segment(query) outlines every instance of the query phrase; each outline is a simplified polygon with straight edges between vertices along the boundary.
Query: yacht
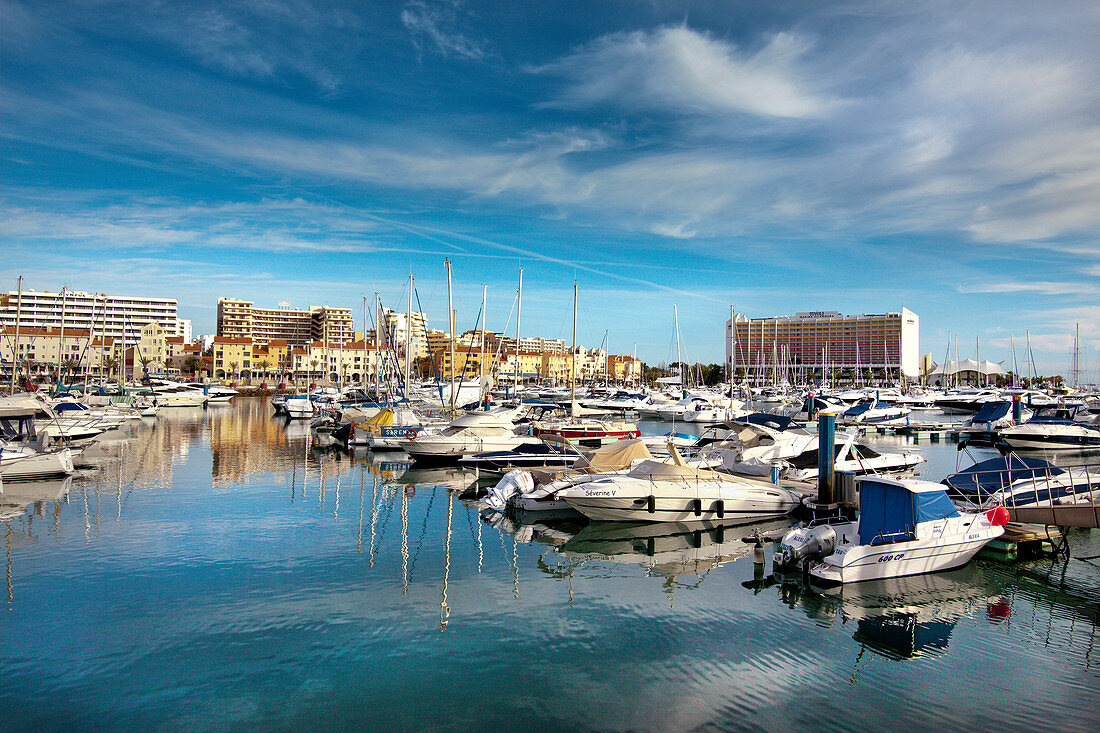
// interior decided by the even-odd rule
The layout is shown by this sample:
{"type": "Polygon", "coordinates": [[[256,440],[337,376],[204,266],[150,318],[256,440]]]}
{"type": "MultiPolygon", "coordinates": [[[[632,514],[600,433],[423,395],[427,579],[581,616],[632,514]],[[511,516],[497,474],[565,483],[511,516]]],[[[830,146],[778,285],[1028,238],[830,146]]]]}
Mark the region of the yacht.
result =
{"type": "Polygon", "coordinates": [[[997,443],[1012,450],[1041,450],[1045,451],[1066,450],[1083,450],[1100,449],[1100,428],[1070,419],[1059,417],[1048,417],[1040,415],[1023,424],[1003,428],[997,431],[997,443]]]}
{"type": "MultiPolygon", "coordinates": [[[[923,455],[914,451],[907,451],[902,453],[878,452],[865,444],[857,441],[854,434],[837,434],[835,446],[835,470],[851,472],[860,475],[875,473],[899,473],[909,471],[926,460],[923,455]]],[[[796,480],[814,480],[818,473],[818,449],[815,445],[799,455],[787,461],[791,466],[784,474],[785,478],[796,480]]]]}
{"type": "Polygon", "coordinates": [[[804,565],[811,578],[825,584],[838,584],[938,572],[965,565],[989,542],[1003,534],[1009,513],[1003,508],[992,509],[985,513],[960,513],[942,485],[914,479],[896,480],[877,476],[857,479],[859,494],[859,519],[855,521],[832,521],[795,529],[784,536],[774,557],[776,570],[804,565]]]}
{"type": "MultiPolygon", "coordinates": [[[[983,404],[976,414],[961,423],[962,427],[991,431],[1017,424],[1013,417],[1013,403],[1005,400],[992,400],[983,404]]],[[[1026,422],[1034,416],[1034,412],[1026,406],[1021,405],[1021,422],[1026,422]]]]}
{"type": "Polygon", "coordinates": [[[512,421],[516,411],[499,412],[471,412],[456,419],[439,431],[422,430],[412,438],[398,439],[398,446],[415,459],[448,459],[457,460],[464,456],[491,451],[511,450],[531,439],[525,428],[517,428],[512,421]]]}
{"type": "Polygon", "coordinates": [[[644,459],[625,472],[591,475],[587,481],[579,482],[556,493],[558,497],[590,519],[601,521],[700,522],[755,518],[763,519],[788,514],[799,504],[798,497],[780,486],[759,480],[736,477],[714,470],[697,468],[686,465],[676,450],[672,449],[672,464],[644,459]]]}
{"type": "Polygon", "coordinates": [[[852,425],[881,425],[902,424],[906,422],[911,411],[910,407],[897,406],[881,401],[861,403],[850,407],[837,418],[837,423],[852,425]]]}

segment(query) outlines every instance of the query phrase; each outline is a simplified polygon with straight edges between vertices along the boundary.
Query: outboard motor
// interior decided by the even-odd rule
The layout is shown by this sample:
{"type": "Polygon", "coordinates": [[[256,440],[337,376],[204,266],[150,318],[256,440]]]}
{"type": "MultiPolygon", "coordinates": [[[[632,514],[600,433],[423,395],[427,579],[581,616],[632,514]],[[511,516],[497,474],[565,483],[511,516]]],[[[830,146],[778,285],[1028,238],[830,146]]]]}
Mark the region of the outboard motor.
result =
{"type": "Polygon", "coordinates": [[[834,528],[826,523],[817,526],[793,528],[781,540],[779,549],[774,555],[773,560],[774,570],[781,571],[798,567],[804,562],[811,559],[820,559],[835,553],[837,538],[834,528]]]}

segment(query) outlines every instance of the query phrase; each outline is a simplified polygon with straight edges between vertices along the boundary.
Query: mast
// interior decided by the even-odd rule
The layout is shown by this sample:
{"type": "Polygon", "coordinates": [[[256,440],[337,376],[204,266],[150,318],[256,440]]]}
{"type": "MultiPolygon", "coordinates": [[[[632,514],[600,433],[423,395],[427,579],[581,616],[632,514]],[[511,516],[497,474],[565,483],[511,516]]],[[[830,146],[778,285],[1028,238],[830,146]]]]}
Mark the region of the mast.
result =
{"type": "Polygon", "coordinates": [[[483,285],[483,296],[481,312],[481,325],[479,363],[478,371],[479,375],[478,383],[479,395],[479,403],[483,398],[483,394],[482,387],[484,382],[485,370],[485,345],[487,290],[487,285],[483,285]]]}
{"type": "Polygon", "coordinates": [[[67,287],[63,286],[61,292],[62,299],[61,310],[61,319],[59,337],[59,352],[58,367],[59,383],[61,380],[60,375],[63,373],[65,357],[65,345],[64,338],[66,307],[66,299],[67,287]]]}
{"type": "Polygon", "coordinates": [[[16,321],[10,381],[10,393],[15,394],[15,388],[17,365],[20,361],[19,356],[19,348],[21,317],[21,310],[22,288],[23,277],[19,275],[18,280],[16,321]]]}
{"type": "Polygon", "coordinates": [[[1010,347],[1012,352],[1013,370],[1013,374],[1012,385],[1014,389],[1017,385],[1018,369],[1014,344],[1014,336],[1010,331],[1010,347]]]}
{"type": "Polygon", "coordinates": [[[451,267],[450,259],[446,259],[445,262],[447,272],[449,335],[450,375],[450,391],[449,406],[453,416],[456,399],[455,388],[455,348],[454,344],[455,338],[455,320],[453,306],[451,267]]]}
{"type": "Polygon", "coordinates": [[[378,339],[382,337],[382,319],[378,317],[378,291],[374,291],[374,399],[376,403],[382,396],[382,360],[378,358],[382,353],[382,345],[378,339]]]}
{"type": "Polygon", "coordinates": [[[408,298],[406,318],[406,337],[404,367],[404,381],[405,387],[404,392],[406,401],[409,402],[409,384],[410,378],[412,326],[411,322],[412,306],[413,282],[413,277],[410,271],[409,277],[408,290],[408,298]]]}
{"type": "Polygon", "coordinates": [[[977,381],[979,387],[983,386],[982,383],[982,374],[980,352],[980,337],[976,336],[976,348],[977,372],[977,381]]]}
{"type": "Polygon", "coordinates": [[[1033,387],[1034,382],[1033,369],[1034,365],[1030,343],[1030,332],[1029,329],[1025,331],[1026,337],[1025,347],[1026,353],[1026,357],[1028,361],[1028,379],[1029,389],[1033,387]]]}
{"type": "Polygon", "coordinates": [[[577,309],[577,284],[575,280],[574,285],[573,312],[572,343],[570,388],[571,390],[571,402],[570,411],[571,419],[576,419],[577,405],[575,397],[576,377],[576,331],[577,309]]]}
{"type": "Polygon", "coordinates": [[[608,337],[609,335],[609,330],[605,328],[604,352],[605,350],[605,387],[609,386],[609,367],[610,353],[608,337]]]}
{"type": "Polygon", "coordinates": [[[1079,385],[1079,322],[1075,327],[1075,333],[1073,357],[1073,362],[1072,366],[1074,385],[1074,392],[1078,391],[1079,385]]]}
{"type": "Polygon", "coordinates": [[[520,331],[522,311],[522,291],[523,269],[519,269],[519,282],[517,292],[517,316],[516,339],[516,359],[514,372],[513,389],[515,389],[517,404],[519,400],[518,392],[520,369],[520,331]]]}
{"type": "Polygon", "coordinates": [[[681,389],[682,390],[686,388],[684,377],[684,366],[682,360],[680,346],[680,336],[678,320],[678,312],[677,305],[674,303],[674,313],[675,335],[677,354],[677,361],[679,370],[681,389]]]}
{"type": "Polygon", "coordinates": [[[363,299],[363,392],[366,392],[366,297],[364,294],[363,299]]]}

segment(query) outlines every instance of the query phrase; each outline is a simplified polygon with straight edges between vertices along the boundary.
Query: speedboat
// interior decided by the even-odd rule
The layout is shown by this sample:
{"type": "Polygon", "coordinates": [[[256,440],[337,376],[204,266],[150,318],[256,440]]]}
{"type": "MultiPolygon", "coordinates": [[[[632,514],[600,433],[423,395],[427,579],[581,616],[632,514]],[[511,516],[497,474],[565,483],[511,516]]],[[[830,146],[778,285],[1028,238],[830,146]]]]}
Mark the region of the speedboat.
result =
{"type": "Polygon", "coordinates": [[[979,462],[967,469],[949,476],[940,483],[948,487],[948,493],[958,506],[973,511],[994,507],[1041,506],[1092,501],[1100,494],[1100,468],[1091,471],[1084,467],[1060,468],[1040,458],[1018,456],[1011,454],[979,462]]]}
{"type": "Polygon", "coordinates": [[[745,410],[746,402],[739,400],[731,399],[722,404],[697,404],[692,408],[684,411],[682,418],[684,422],[695,423],[720,423],[735,420],[749,412],[745,410]]]}
{"type": "Polygon", "coordinates": [[[860,403],[849,408],[837,418],[837,422],[842,424],[863,425],[886,425],[904,423],[911,411],[909,407],[896,406],[886,402],[877,401],[860,403]]]}
{"type": "Polygon", "coordinates": [[[1020,425],[1010,426],[997,431],[997,443],[1012,450],[1067,450],[1100,449],[1100,428],[1070,419],[1059,417],[1048,417],[1040,415],[1020,425]]]}
{"type": "Polygon", "coordinates": [[[1009,513],[1003,508],[990,509],[987,513],[960,513],[942,485],[914,479],[898,480],[878,476],[857,479],[860,505],[858,521],[832,521],[795,529],[784,536],[774,557],[776,570],[803,565],[812,578],[826,584],[848,583],[937,572],[965,565],[989,542],[1003,534],[1009,513]]]}
{"type": "Polygon", "coordinates": [[[464,466],[483,470],[504,472],[519,468],[544,467],[550,466],[559,467],[573,466],[582,455],[567,442],[536,441],[523,443],[510,450],[485,452],[461,458],[459,463],[464,466]]]}
{"type": "MultiPolygon", "coordinates": [[[[1013,403],[1005,400],[992,400],[983,404],[976,414],[961,423],[961,427],[991,431],[1011,426],[1016,424],[1013,414],[1013,403]]],[[[1025,422],[1033,417],[1034,412],[1026,406],[1021,405],[1021,422],[1025,422]]]]}
{"type": "Polygon", "coordinates": [[[816,448],[818,440],[816,435],[797,425],[789,417],[765,413],[754,413],[707,431],[700,437],[698,456],[709,459],[720,459],[720,469],[736,473],[757,473],[762,475],[766,472],[739,470],[789,459],[796,457],[810,449],[816,448]]]}
{"type": "Polygon", "coordinates": [[[667,421],[682,421],[686,412],[696,410],[708,406],[718,404],[721,399],[718,395],[711,395],[689,394],[679,401],[670,405],[656,407],[656,414],[659,419],[667,421]]]}
{"type": "Polygon", "coordinates": [[[710,469],[692,467],[685,464],[678,452],[672,449],[673,464],[644,459],[625,472],[592,475],[589,479],[558,491],[556,496],[593,520],[610,521],[677,522],[702,522],[756,517],[761,519],[788,514],[798,505],[799,499],[793,493],[775,484],[754,479],[737,477],[710,469]]]}
{"type": "Polygon", "coordinates": [[[458,459],[464,456],[491,451],[511,450],[530,440],[526,427],[517,428],[512,421],[516,411],[495,412],[471,412],[456,419],[438,432],[423,430],[410,439],[398,439],[399,447],[416,459],[458,459]]]}
{"type": "MultiPolygon", "coordinates": [[[[914,451],[907,451],[902,453],[878,452],[862,442],[857,442],[854,434],[838,434],[836,437],[834,467],[836,471],[845,471],[860,475],[875,473],[897,473],[909,471],[927,459],[922,455],[914,451]]],[[[818,468],[818,449],[816,444],[789,460],[790,467],[785,474],[786,478],[797,480],[811,480],[817,476],[818,468]]]]}
{"type": "Polygon", "coordinates": [[[560,491],[590,480],[594,474],[605,474],[627,470],[639,462],[654,458],[642,439],[632,439],[609,444],[597,449],[579,448],[581,455],[569,468],[546,468],[527,471],[518,469],[508,472],[497,485],[489,489],[485,503],[491,510],[502,511],[509,508],[530,513],[565,512],[575,512],[570,505],[558,496],[560,491]]]}

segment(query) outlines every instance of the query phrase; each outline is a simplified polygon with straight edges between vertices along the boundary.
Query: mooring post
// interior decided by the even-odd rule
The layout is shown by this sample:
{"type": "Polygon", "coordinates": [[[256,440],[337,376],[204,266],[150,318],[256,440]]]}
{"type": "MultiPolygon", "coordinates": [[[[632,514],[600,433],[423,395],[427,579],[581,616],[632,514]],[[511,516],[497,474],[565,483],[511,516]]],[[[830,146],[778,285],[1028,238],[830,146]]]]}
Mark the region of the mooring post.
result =
{"type": "Polygon", "coordinates": [[[1018,425],[1022,422],[1022,406],[1021,395],[1017,394],[1012,397],[1012,414],[1014,423],[1018,425]]]}
{"type": "Polygon", "coordinates": [[[819,443],[818,454],[819,461],[818,470],[818,494],[817,503],[822,504],[833,504],[833,499],[835,451],[835,415],[830,413],[821,413],[818,422],[819,443]]]}

